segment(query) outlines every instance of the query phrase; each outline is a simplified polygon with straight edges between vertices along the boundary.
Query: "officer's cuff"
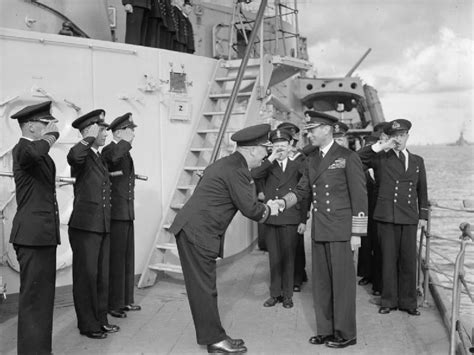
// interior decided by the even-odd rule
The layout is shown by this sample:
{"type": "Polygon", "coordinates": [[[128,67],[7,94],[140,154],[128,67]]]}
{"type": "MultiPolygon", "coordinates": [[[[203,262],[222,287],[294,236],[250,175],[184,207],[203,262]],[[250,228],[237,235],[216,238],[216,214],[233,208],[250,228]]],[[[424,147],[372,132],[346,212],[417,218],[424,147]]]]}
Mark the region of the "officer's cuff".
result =
{"type": "Polygon", "coordinates": [[[356,216],[352,216],[352,234],[350,235],[357,236],[364,236],[367,234],[368,218],[365,214],[364,212],[358,212],[360,213],[356,216]]]}

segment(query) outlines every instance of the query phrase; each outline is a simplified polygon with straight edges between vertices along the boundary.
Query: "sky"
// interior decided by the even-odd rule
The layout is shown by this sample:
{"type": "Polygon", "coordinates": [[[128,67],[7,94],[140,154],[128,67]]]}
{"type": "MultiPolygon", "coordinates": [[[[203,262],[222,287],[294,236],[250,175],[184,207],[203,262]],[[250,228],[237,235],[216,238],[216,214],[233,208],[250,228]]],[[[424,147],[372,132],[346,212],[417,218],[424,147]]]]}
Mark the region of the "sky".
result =
{"type": "Polygon", "coordinates": [[[386,120],[401,118],[409,119],[413,124],[410,136],[410,144],[433,144],[454,142],[458,139],[461,129],[469,141],[474,142],[474,92],[473,85],[474,47],[473,0],[298,0],[300,34],[307,37],[309,58],[314,64],[318,76],[325,77],[344,76],[369,47],[372,51],[354,74],[376,89],[383,107],[386,120]]]}

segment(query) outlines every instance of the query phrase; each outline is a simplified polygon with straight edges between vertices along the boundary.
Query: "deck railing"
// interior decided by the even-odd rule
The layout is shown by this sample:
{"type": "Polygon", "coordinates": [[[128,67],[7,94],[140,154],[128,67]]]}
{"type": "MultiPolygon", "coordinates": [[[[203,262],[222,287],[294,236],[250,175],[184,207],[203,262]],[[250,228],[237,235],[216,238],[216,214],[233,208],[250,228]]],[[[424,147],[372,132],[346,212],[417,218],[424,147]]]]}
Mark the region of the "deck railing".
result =
{"type": "MultiPolygon", "coordinates": [[[[470,301],[474,303],[474,299],[470,290],[469,286],[473,287],[474,283],[465,279],[465,270],[464,259],[468,242],[473,240],[471,232],[471,227],[469,223],[464,222],[458,227],[461,231],[461,235],[458,240],[451,239],[439,236],[431,233],[431,227],[432,209],[435,208],[467,212],[474,212],[474,210],[457,209],[441,206],[435,203],[430,202],[427,227],[421,229],[418,246],[418,255],[417,286],[418,294],[422,296],[422,305],[427,306],[427,297],[429,287],[432,291],[438,287],[452,289],[451,310],[451,315],[442,315],[446,325],[450,332],[450,345],[449,354],[452,355],[457,351],[464,354],[468,354],[474,352],[473,342],[474,327],[470,334],[461,322],[460,313],[461,293],[469,295],[470,301]],[[455,243],[460,245],[460,250],[456,257],[455,261],[434,249],[431,242],[433,239],[442,240],[445,242],[455,243]],[[440,269],[433,260],[432,254],[450,263],[454,263],[454,270],[452,276],[440,269]],[[436,280],[434,273],[443,275],[452,285],[452,287],[440,284],[436,280]],[[421,276],[423,273],[423,280],[421,276]]],[[[442,302],[438,292],[434,292],[435,298],[439,298],[438,301],[442,302]]],[[[443,307],[437,307],[447,310],[443,304],[443,307]]]]}

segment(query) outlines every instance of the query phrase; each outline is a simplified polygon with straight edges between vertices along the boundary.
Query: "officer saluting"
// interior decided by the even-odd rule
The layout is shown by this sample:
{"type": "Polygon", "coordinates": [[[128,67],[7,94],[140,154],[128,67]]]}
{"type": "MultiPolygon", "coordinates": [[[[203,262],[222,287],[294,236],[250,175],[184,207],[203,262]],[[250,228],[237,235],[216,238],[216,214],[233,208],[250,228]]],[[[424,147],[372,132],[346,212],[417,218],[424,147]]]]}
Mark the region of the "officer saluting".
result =
{"type": "Polygon", "coordinates": [[[55,190],[55,180],[56,170],[55,165],[48,152],[59,136],[55,118],[50,113],[51,101],[28,106],[11,116],[12,119],[17,119],[23,135],[13,150],[13,170],[16,188],[17,211],[13,221],[10,240],[15,249],[20,267],[20,283],[17,348],[18,354],[50,354],[52,350],[52,329],[56,273],[56,249],[60,241],[58,208],[55,190]]]}
{"type": "Polygon", "coordinates": [[[90,338],[101,339],[106,338],[106,333],[117,332],[120,328],[115,325],[110,325],[107,320],[110,235],[110,184],[108,171],[105,163],[101,158],[98,148],[105,144],[107,124],[104,122],[105,110],[97,109],[78,118],[71,125],[82,133],[83,139],[71,148],[66,158],[71,168],[71,176],[75,177],[73,210],[69,222],[69,238],[73,254],[73,297],[80,333],[90,338]]]}
{"type": "Polygon", "coordinates": [[[135,173],[133,161],[130,152],[135,134],[134,130],[136,125],[133,121],[131,113],[126,113],[113,121],[107,129],[113,131],[113,141],[102,149],[102,153],[111,174],[111,205],[110,252],[109,300],[108,305],[110,315],[121,318],[126,317],[125,311],[137,311],[142,308],[134,303],[134,203],[135,173]]]}
{"type": "Polygon", "coordinates": [[[412,315],[419,315],[417,308],[416,285],[416,236],[418,224],[425,225],[428,213],[428,203],[426,173],[423,159],[419,156],[410,153],[406,148],[411,122],[403,118],[391,121],[385,132],[391,137],[385,142],[380,141],[369,147],[365,147],[359,151],[362,162],[369,168],[373,168],[375,177],[376,188],[378,192],[373,218],[377,223],[377,232],[381,243],[382,259],[382,277],[383,285],[379,313],[386,314],[398,308],[412,315]]]}
{"type": "Polygon", "coordinates": [[[216,258],[223,255],[224,237],[225,231],[239,209],[245,217],[263,223],[271,214],[277,214],[277,208],[274,203],[271,207],[258,201],[254,187],[254,183],[249,170],[260,165],[267,152],[269,124],[263,124],[241,129],[230,138],[237,143],[237,150],[231,155],[218,160],[206,168],[203,175],[192,196],[179,212],[170,228],[170,232],[175,234],[187,292],[196,332],[198,344],[207,345],[208,353],[222,353],[243,352],[247,350],[242,339],[232,339],[226,333],[221,324],[217,304],[216,273],[216,258]]]}

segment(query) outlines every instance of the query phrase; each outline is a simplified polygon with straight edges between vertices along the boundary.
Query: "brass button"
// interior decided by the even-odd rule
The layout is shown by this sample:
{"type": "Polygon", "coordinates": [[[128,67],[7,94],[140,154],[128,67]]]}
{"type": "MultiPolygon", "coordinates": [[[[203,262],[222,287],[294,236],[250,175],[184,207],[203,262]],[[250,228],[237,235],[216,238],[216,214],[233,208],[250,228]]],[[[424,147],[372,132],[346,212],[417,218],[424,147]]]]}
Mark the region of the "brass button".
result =
{"type": "Polygon", "coordinates": [[[331,202],[328,200],[325,202],[328,204],[331,202]]]}
{"type": "Polygon", "coordinates": [[[329,208],[325,211],[330,212],[332,210],[329,208]]]}
{"type": "Polygon", "coordinates": [[[398,200],[394,199],[394,203],[398,202],[396,201],[398,200]]]}
{"type": "Polygon", "coordinates": [[[329,192],[326,192],[326,196],[329,196],[329,192]]]}
{"type": "Polygon", "coordinates": [[[327,184],[326,183],[325,188],[329,188],[329,185],[327,184]]]}
{"type": "Polygon", "coordinates": [[[314,211],[317,212],[317,208],[314,208],[314,211]]]}

